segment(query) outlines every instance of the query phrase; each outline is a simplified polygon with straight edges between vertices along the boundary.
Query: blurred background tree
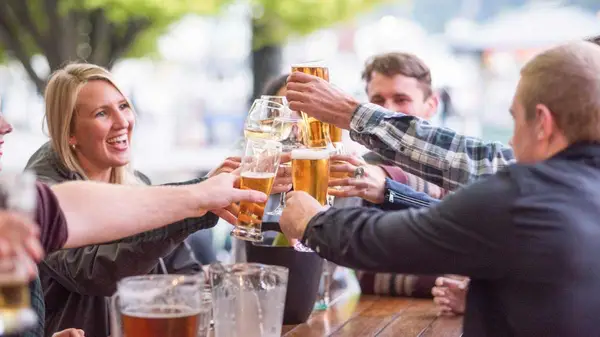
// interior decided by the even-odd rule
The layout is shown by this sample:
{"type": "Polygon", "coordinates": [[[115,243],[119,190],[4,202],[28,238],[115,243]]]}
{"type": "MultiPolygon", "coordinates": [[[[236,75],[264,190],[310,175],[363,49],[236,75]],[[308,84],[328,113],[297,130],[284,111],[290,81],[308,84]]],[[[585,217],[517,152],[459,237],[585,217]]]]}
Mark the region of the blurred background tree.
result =
{"type": "Polygon", "coordinates": [[[43,91],[46,80],[37,73],[32,65],[32,56],[38,54],[45,55],[51,71],[70,61],[84,60],[109,68],[122,56],[142,56],[154,51],[156,39],[171,24],[187,14],[215,14],[222,5],[230,0],[1,0],[0,5],[0,45],[7,53],[0,54],[11,56],[20,61],[30,78],[35,84],[39,92],[43,91]]]}
{"type": "Polygon", "coordinates": [[[252,55],[253,81],[253,97],[257,97],[265,84],[270,78],[279,74],[281,69],[282,47],[287,39],[295,34],[304,35],[311,33],[321,28],[326,27],[351,19],[359,14],[367,11],[384,2],[391,2],[387,0],[252,0],[252,14],[253,50],[252,55]]]}
{"type": "MultiPolygon", "coordinates": [[[[170,25],[188,14],[213,15],[234,0],[0,0],[0,58],[10,56],[20,61],[39,92],[43,92],[47,74],[39,74],[32,64],[32,56],[40,54],[45,56],[51,72],[68,62],[82,60],[110,68],[122,57],[139,57],[155,53],[157,39],[170,25]]],[[[252,65],[254,76],[254,94],[258,92],[270,77],[278,74],[281,68],[281,47],[288,37],[294,34],[307,34],[319,29],[350,18],[386,0],[249,0],[252,8],[250,21],[252,25],[253,41],[252,65]]]]}

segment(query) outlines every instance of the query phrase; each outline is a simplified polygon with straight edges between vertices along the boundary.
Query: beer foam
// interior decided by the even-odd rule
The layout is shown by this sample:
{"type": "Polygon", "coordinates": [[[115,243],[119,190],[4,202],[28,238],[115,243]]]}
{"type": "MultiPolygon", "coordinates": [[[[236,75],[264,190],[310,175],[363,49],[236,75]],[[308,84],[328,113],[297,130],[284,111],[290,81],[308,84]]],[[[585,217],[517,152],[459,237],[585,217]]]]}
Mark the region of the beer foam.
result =
{"type": "Polygon", "coordinates": [[[121,313],[130,317],[143,318],[180,318],[187,317],[200,314],[201,310],[190,307],[185,305],[148,305],[146,306],[138,306],[125,309],[121,309],[121,313]]]}
{"type": "Polygon", "coordinates": [[[275,177],[275,173],[265,172],[243,172],[242,174],[241,172],[241,177],[250,178],[260,178],[264,179],[267,178],[271,178],[275,177]]]}
{"type": "Polygon", "coordinates": [[[309,160],[313,160],[328,159],[330,155],[330,151],[326,149],[321,150],[305,149],[296,149],[292,150],[291,155],[292,159],[309,160]]]}
{"type": "Polygon", "coordinates": [[[308,61],[300,63],[292,64],[291,67],[294,68],[312,68],[327,67],[327,65],[325,61],[323,60],[311,60],[313,61],[308,61]]]}

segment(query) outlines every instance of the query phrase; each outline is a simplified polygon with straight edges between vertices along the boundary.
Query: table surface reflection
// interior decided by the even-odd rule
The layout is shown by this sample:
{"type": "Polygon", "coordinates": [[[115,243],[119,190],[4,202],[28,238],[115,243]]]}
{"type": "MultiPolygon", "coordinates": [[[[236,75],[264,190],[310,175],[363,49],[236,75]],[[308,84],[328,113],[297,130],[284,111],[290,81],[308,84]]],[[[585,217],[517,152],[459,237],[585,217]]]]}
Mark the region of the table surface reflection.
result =
{"type": "Polygon", "coordinates": [[[462,317],[450,316],[438,316],[431,299],[419,299],[362,295],[355,292],[344,292],[339,294],[334,304],[324,311],[315,311],[305,324],[283,326],[282,335],[286,337],[299,336],[306,337],[317,336],[379,336],[458,337],[462,335],[462,317]]]}

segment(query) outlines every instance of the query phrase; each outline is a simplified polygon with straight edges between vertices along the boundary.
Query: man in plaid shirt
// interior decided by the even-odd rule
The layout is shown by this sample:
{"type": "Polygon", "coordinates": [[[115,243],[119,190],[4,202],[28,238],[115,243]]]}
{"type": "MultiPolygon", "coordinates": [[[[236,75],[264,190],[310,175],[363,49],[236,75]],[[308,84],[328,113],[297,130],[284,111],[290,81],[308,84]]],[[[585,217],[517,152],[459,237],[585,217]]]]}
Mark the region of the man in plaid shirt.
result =
{"type": "Polygon", "coordinates": [[[515,162],[515,157],[512,149],[498,142],[485,142],[479,139],[462,135],[448,128],[437,127],[418,117],[391,111],[373,103],[362,103],[319,78],[305,74],[294,73],[289,76],[287,97],[293,110],[310,111],[312,116],[325,122],[337,125],[349,130],[352,139],[368,147],[403,169],[447,190],[454,190],[477,179],[491,175],[506,166],[515,162]]]}
{"type": "MultiPolygon", "coordinates": [[[[405,105],[400,108],[383,100],[369,100],[378,104],[368,103],[361,104],[353,98],[328,83],[310,75],[295,73],[290,76],[288,83],[288,99],[293,110],[310,111],[315,118],[349,129],[352,139],[368,147],[382,156],[385,161],[395,164],[399,167],[383,166],[388,176],[404,183],[419,192],[435,192],[431,196],[439,198],[448,192],[481,178],[491,175],[515,161],[513,150],[498,142],[485,142],[479,139],[459,134],[450,129],[434,126],[420,117],[427,117],[414,112],[405,105]],[[311,94],[305,90],[312,86],[311,94]],[[379,104],[395,109],[389,110],[379,104]],[[411,113],[401,113],[396,111],[408,111],[411,113]],[[390,175],[396,170],[397,176],[390,175]]],[[[430,288],[442,312],[464,313],[464,298],[467,281],[457,281],[444,277],[439,278],[406,274],[378,273],[366,273],[358,272],[358,276],[363,292],[370,293],[394,295],[427,296],[430,288]]],[[[380,195],[382,191],[367,188],[363,193],[368,201],[371,194],[380,195]]],[[[351,166],[361,165],[351,158],[346,158],[351,166]]],[[[335,196],[353,196],[341,193],[331,192],[335,196]]],[[[365,180],[369,180],[368,174],[371,170],[367,167],[365,180]]],[[[356,179],[349,179],[357,183],[361,183],[356,179]]]]}
{"type": "MultiPolygon", "coordinates": [[[[414,54],[395,52],[376,55],[367,61],[361,77],[366,81],[366,91],[369,101],[392,111],[402,111],[409,115],[428,119],[436,113],[438,106],[438,97],[432,88],[430,68],[414,54]]],[[[396,191],[393,186],[405,187],[401,183],[418,192],[423,192],[436,199],[443,197],[447,192],[438,186],[406,172],[373,152],[369,152],[361,158],[355,155],[346,155],[333,157],[332,173],[339,172],[352,175],[358,167],[364,168],[364,176],[359,179],[337,179],[331,183],[343,188],[329,190],[330,194],[337,197],[360,197],[382,209],[394,209],[407,207],[407,199],[409,204],[422,201],[423,198],[416,198],[418,193],[408,194],[406,190],[396,191]]],[[[421,297],[431,297],[431,290],[435,284],[436,276],[387,273],[375,273],[358,271],[357,275],[363,293],[385,295],[421,297]]]]}

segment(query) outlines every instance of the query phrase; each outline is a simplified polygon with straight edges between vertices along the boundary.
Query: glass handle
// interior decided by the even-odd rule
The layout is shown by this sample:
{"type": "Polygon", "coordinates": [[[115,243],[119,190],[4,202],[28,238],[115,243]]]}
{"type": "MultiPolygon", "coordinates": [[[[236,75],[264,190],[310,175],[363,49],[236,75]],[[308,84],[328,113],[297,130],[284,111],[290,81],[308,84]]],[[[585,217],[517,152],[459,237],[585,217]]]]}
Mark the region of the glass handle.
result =
{"type": "Polygon", "coordinates": [[[122,337],[121,328],[122,323],[120,317],[120,312],[118,308],[118,300],[119,296],[116,292],[110,299],[110,337],[122,337]]]}

